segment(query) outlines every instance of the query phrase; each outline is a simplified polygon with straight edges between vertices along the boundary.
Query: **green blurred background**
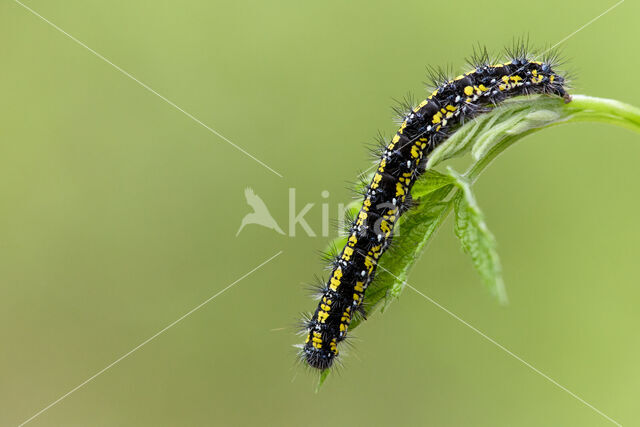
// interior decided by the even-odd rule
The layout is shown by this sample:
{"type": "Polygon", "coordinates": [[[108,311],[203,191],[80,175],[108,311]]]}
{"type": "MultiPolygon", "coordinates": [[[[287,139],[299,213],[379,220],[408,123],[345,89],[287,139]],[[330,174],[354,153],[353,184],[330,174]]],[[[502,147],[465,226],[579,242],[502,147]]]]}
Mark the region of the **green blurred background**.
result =
{"type": "MultiPolygon", "coordinates": [[[[315,307],[302,286],[323,270],[317,254],[330,239],[306,236],[300,227],[294,239],[251,224],[235,237],[241,218],[250,211],[242,193],[249,185],[263,198],[282,227],[287,228],[288,188],[296,187],[298,204],[315,203],[306,219],[319,234],[321,204],[350,201],[348,182],[369,165],[365,146],[379,130],[393,132],[391,101],[410,91],[422,99],[426,65],[451,65],[458,71],[476,41],[496,51],[524,33],[537,45],[555,44],[615,3],[599,1],[476,2],[361,2],[56,1],[30,0],[27,5],[284,175],[276,176],[14,2],[0,2],[0,204],[0,426],[17,425],[279,251],[283,254],[29,423],[34,426],[124,426],[259,425],[608,426],[610,422],[409,289],[384,315],[377,314],[356,331],[357,338],[338,375],[332,375],[318,395],[313,393],[316,377],[295,364],[294,329],[299,313],[315,307]]],[[[545,130],[508,150],[477,182],[477,196],[499,243],[510,304],[502,307],[485,291],[447,222],[412,272],[410,283],[623,425],[639,425],[640,365],[638,264],[640,232],[638,225],[640,138],[628,131],[599,124],[582,124],[545,130]]],[[[638,3],[629,0],[562,44],[576,78],[573,92],[618,99],[639,105],[638,3]]]]}

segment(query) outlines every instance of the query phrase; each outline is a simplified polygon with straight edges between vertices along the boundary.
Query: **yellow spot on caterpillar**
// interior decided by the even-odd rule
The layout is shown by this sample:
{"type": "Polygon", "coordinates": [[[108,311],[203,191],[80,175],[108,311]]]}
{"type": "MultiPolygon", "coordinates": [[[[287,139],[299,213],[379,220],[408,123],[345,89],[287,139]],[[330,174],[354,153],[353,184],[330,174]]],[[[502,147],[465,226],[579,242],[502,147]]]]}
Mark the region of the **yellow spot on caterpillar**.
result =
{"type": "MultiPolygon", "coordinates": [[[[364,261],[365,267],[368,271],[370,275],[371,274],[376,264],[375,260],[372,258],[368,256],[366,256],[364,261]]],[[[354,294],[354,296],[356,295],[358,294],[354,294]]]]}
{"type": "Polygon", "coordinates": [[[380,228],[383,233],[385,233],[386,236],[389,236],[391,232],[392,227],[390,223],[384,220],[382,222],[381,220],[380,228]]]}
{"type": "Polygon", "coordinates": [[[458,75],[460,76],[455,77],[454,81],[457,81],[462,79],[466,76],[462,75],[458,75]]]}
{"type": "Polygon", "coordinates": [[[371,188],[376,189],[379,185],[380,182],[383,176],[378,173],[376,173],[373,178],[371,185],[371,188]]]}
{"type": "Polygon", "coordinates": [[[383,158],[380,163],[378,170],[380,172],[384,172],[386,165],[386,159],[383,158]]]}
{"type": "Polygon", "coordinates": [[[346,246],[344,249],[342,257],[342,259],[347,261],[350,260],[351,256],[352,256],[354,251],[352,247],[346,246]]]}
{"type": "Polygon", "coordinates": [[[313,331],[312,343],[315,349],[321,349],[322,347],[322,340],[321,336],[319,332],[313,331]]]}
{"type": "Polygon", "coordinates": [[[379,246],[377,246],[368,251],[368,255],[371,256],[372,256],[377,260],[381,254],[382,250],[382,248],[379,244],[379,246]]]}
{"type": "Polygon", "coordinates": [[[447,105],[445,108],[450,111],[456,111],[457,107],[451,105],[447,105]]]}
{"type": "Polygon", "coordinates": [[[419,158],[420,156],[420,152],[417,146],[415,145],[414,144],[411,148],[411,154],[412,158],[419,158]]]}
{"type": "Polygon", "coordinates": [[[488,91],[489,89],[485,86],[482,84],[481,83],[478,87],[480,90],[484,92],[484,91],[488,91]]]}
{"type": "Polygon", "coordinates": [[[400,183],[398,182],[396,185],[396,197],[405,195],[405,193],[404,186],[400,183]]]}
{"type": "Polygon", "coordinates": [[[549,79],[551,83],[555,80],[555,75],[551,75],[549,79]]]}
{"type": "Polygon", "coordinates": [[[354,290],[358,292],[364,292],[364,282],[356,282],[355,287],[354,285],[354,290]]]}
{"type": "Polygon", "coordinates": [[[338,355],[337,345],[336,343],[336,339],[334,338],[330,343],[330,348],[334,355],[338,355]]]}
{"type": "Polygon", "coordinates": [[[466,86],[464,89],[464,91],[465,95],[470,96],[473,94],[473,87],[471,86],[466,86]]]}
{"type": "Polygon", "coordinates": [[[368,216],[366,212],[362,211],[360,211],[356,224],[360,226],[361,224],[362,226],[367,217],[368,216]]]}
{"type": "Polygon", "coordinates": [[[328,313],[325,311],[319,311],[318,314],[318,319],[320,323],[325,323],[328,317],[329,317],[329,313],[328,313]]]}
{"type": "Polygon", "coordinates": [[[435,124],[440,122],[441,120],[442,114],[441,112],[437,112],[433,117],[431,122],[435,124]]]}
{"type": "Polygon", "coordinates": [[[400,139],[400,137],[397,133],[393,138],[391,143],[387,146],[387,149],[391,151],[392,150],[393,150],[396,144],[400,139]]]}
{"type": "Polygon", "coordinates": [[[338,267],[334,272],[330,280],[329,285],[329,286],[331,290],[336,291],[338,287],[339,287],[341,283],[341,279],[343,275],[342,271],[340,267],[338,267]]]}

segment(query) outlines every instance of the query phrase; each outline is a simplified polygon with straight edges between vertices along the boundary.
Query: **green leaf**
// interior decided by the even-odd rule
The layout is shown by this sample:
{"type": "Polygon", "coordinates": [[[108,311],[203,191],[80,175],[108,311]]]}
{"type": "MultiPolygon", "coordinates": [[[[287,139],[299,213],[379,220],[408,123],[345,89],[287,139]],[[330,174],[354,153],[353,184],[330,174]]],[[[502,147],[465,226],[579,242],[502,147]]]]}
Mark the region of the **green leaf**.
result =
{"type": "Polygon", "coordinates": [[[501,273],[501,268],[498,253],[497,255],[495,238],[489,230],[484,220],[484,216],[481,211],[466,179],[449,168],[450,175],[455,178],[459,190],[453,198],[455,218],[454,225],[455,233],[459,239],[465,252],[471,256],[474,266],[489,289],[503,304],[507,302],[507,298],[501,273]]]}
{"type": "Polygon", "coordinates": [[[423,203],[427,201],[427,197],[432,198],[434,192],[435,192],[454,183],[455,180],[449,175],[443,174],[434,170],[427,169],[413,188],[411,192],[411,196],[414,201],[423,202],[423,203]]]}
{"type": "Polygon", "coordinates": [[[330,372],[330,370],[329,369],[325,369],[320,372],[320,373],[317,385],[316,386],[315,392],[318,393],[326,380],[330,372]]]}

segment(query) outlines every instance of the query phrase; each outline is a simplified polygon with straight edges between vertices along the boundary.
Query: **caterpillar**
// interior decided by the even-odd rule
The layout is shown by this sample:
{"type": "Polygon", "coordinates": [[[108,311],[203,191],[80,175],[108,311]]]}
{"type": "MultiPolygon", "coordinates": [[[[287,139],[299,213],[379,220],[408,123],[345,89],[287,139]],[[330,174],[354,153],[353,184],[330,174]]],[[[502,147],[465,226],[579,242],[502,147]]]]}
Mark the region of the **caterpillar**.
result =
{"type": "Polygon", "coordinates": [[[556,55],[551,55],[540,61],[533,60],[523,46],[507,51],[509,61],[492,65],[485,48],[468,61],[473,70],[449,80],[438,71],[434,77],[435,89],[425,100],[405,114],[399,129],[388,144],[382,147],[377,168],[369,184],[364,187],[362,206],[350,225],[347,243],[332,262],[332,270],[327,281],[321,287],[319,293],[320,301],[314,313],[304,323],[305,342],[301,347],[300,356],[310,367],[324,370],[331,367],[339,353],[338,346],[346,337],[352,319],[359,314],[364,314],[363,304],[367,287],[374,279],[378,262],[391,243],[394,227],[398,219],[411,205],[411,188],[424,171],[429,154],[453,133],[461,124],[513,97],[532,94],[546,94],[562,97],[567,103],[571,99],[566,90],[566,77],[553,69],[557,66],[556,55]]]}

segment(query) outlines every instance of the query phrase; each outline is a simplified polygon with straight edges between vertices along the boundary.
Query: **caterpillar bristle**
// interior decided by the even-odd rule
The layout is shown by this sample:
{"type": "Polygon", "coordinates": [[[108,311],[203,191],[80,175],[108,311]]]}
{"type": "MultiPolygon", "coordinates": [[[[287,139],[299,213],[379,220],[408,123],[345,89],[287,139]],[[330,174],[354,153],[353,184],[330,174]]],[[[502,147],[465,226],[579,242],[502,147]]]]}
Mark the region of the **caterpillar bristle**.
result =
{"type": "Polygon", "coordinates": [[[375,137],[374,136],[375,142],[380,148],[384,150],[387,146],[389,141],[389,139],[383,132],[379,131],[375,137]]]}
{"type": "Polygon", "coordinates": [[[486,46],[478,44],[473,47],[472,53],[466,60],[466,64],[472,69],[478,69],[483,68],[490,65],[491,61],[491,57],[488,51],[486,46]]]}
{"type": "Polygon", "coordinates": [[[345,236],[346,235],[350,235],[349,234],[353,227],[356,221],[356,213],[349,211],[345,211],[343,224],[342,224],[344,231],[345,236]]]}
{"type": "Polygon", "coordinates": [[[365,147],[368,153],[369,160],[376,163],[379,162],[380,158],[384,152],[385,148],[385,147],[378,142],[377,141],[366,145],[365,147]]]}
{"type": "Polygon", "coordinates": [[[332,270],[336,268],[339,264],[339,251],[337,247],[332,243],[331,243],[328,249],[324,251],[320,251],[321,260],[325,265],[325,270],[332,270]]]}
{"type": "Polygon", "coordinates": [[[297,334],[300,335],[304,335],[313,324],[313,315],[310,313],[302,313],[301,318],[298,322],[297,327],[297,334]]]}
{"type": "Polygon", "coordinates": [[[410,193],[408,194],[407,194],[406,198],[402,203],[398,205],[400,214],[401,215],[416,206],[417,206],[417,202],[413,199],[413,197],[410,193]]]}
{"type": "Polygon", "coordinates": [[[356,309],[354,318],[358,318],[362,320],[367,320],[367,312],[366,308],[367,304],[365,303],[356,309]]]}
{"type": "Polygon", "coordinates": [[[529,56],[533,57],[534,53],[530,45],[529,36],[527,35],[525,36],[515,37],[512,42],[510,46],[505,47],[504,52],[505,56],[513,61],[527,61],[529,56]]]}
{"type": "Polygon", "coordinates": [[[313,300],[318,300],[325,294],[327,290],[326,281],[322,277],[318,275],[314,275],[313,282],[304,284],[306,292],[313,300]]]}
{"type": "Polygon", "coordinates": [[[360,177],[357,181],[348,182],[344,188],[351,194],[352,198],[356,199],[360,199],[366,194],[367,190],[367,185],[363,183],[364,177],[360,177]]]}
{"type": "MultiPolygon", "coordinates": [[[[409,114],[411,114],[416,104],[415,96],[411,93],[407,93],[401,100],[393,99],[395,104],[391,108],[395,115],[394,119],[398,125],[406,119],[409,114]]],[[[385,147],[386,149],[386,142],[385,147]]]]}
{"type": "MultiPolygon", "coordinates": [[[[557,47],[554,47],[544,52],[541,56],[541,62],[542,62],[552,68],[564,67],[567,62],[566,56],[562,52],[561,48],[557,47]]],[[[564,74],[566,79],[566,70],[564,74]]]]}
{"type": "Polygon", "coordinates": [[[426,83],[427,87],[431,87],[436,88],[444,85],[448,83],[452,74],[451,67],[431,66],[427,66],[426,69],[427,81],[426,83]]]}

